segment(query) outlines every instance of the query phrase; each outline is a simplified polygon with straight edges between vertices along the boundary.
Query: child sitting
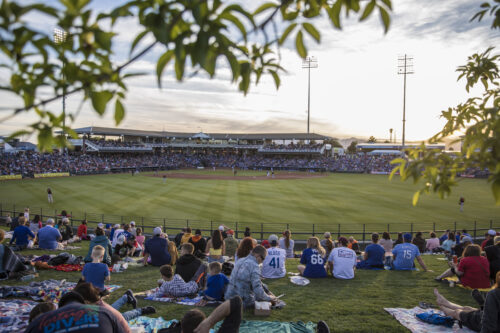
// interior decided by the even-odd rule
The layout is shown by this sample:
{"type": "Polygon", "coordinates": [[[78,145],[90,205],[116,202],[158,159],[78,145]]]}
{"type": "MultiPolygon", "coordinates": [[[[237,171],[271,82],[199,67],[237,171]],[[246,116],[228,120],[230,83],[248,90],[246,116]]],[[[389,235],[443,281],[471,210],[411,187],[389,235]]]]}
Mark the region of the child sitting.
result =
{"type": "MultiPolygon", "coordinates": [[[[179,297],[196,294],[199,289],[199,285],[196,279],[188,282],[185,282],[179,274],[173,274],[173,270],[171,265],[164,265],[160,267],[160,271],[163,281],[164,281],[159,289],[155,294],[154,297],[162,297],[166,296],[179,297]]],[[[196,278],[198,277],[195,275],[196,278]]]]}
{"type": "Polygon", "coordinates": [[[82,271],[82,280],[90,283],[102,292],[106,291],[105,290],[104,283],[105,280],[110,281],[110,275],[109,270],[107,265],[102,263],[103,258],[105,253],[105,249],[100,245],[96,245],[92,250],[91,259],[92,257],[92,263],[86,263],[82,271]]]}
{"type": "Polygon", "coordinates": [[[209,276],[207,280],[207,288],[204,293],[206,298],[212,300],[223,301],[223,296],[225,292],[225,288],[229,281],[225,275],[221,273],[222,268],[222,264],[218,262],[213,262],[209,264],[209,276]]]}

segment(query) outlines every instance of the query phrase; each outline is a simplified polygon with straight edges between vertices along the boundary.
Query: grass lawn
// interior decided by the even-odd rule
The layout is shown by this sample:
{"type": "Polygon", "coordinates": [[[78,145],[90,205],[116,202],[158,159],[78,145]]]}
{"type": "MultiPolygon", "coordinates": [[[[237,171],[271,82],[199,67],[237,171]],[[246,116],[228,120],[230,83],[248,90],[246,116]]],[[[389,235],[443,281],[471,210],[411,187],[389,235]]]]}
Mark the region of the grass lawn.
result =
{"type": "MultiPolygon", "coordinates": [[[[32,214],[54,215],[64,209],[71,213],[75,219],[82,219],[85,215],[89,220],[101,222],[105,213],[104,222],[117,222],[134,220],[140,225],[154,226],[162,225],[173,228],[168,231],[173,234],[189,220],[190,227],[208,230],[222,222],[230,227],[241,231],[248,225],[260,237],[261,228],[272,233],[281,232],[289,226],[293,233],[304,232],[294,238],[305,238],[314,231],[319,234],[328,231],[338,233],[339,226],[343,235],[362,231],[365,223],[367,232],[387,230],[388,226],[391,231],[410,231],[412,222],[414,231],[420,230],[445,229],[454,227],[472,229],[476,220],[478,228],[488,228],[491,220],[500,228],[500,207],[495,207],[489,186],[485,180],[463,179],[450,198],[441,201],[437,196],[422,196],[417,208],[412,206],[411,201],[415,186],[397,180],[389,181],[386,175],[330,174],[322,178],[278,180],[210,180],[169,178],[164,185],[162,179],[143,174],[133,177],[129,174],[86,176],[6,181],[0,183],[0,199],[3,209],[12,209],[14,203],[18,211],[27,206],[31,207],[32,214]],[[52,187],[55,203],[49,207],[46,196],[46,187],[52,187]],[[465,212],[459,213],[458,199],[461,195],[466,198],[465,212]]],[[[179,172],[221,175],[231,175],[231,170],[183,170],[179,172]]],[[[240,176],[262,176],[265,172],[239,171],[240,176]]]]}
{"type": "MultiPolygon", "coordinates": [[[[283,298],[287,305],[283,310],[273,310],[270,317],[255,317],[249,310],[244,313],[245,320],[289,321],[313,321],[325,320],[334,332],[408,332],[399,323],[383,310],[384,307],[401,307],[408,308],[416,306],[421,301],[435,303],[433,288],[438,287],[441,293],[453,302],[465,305],[475,306],[469,291],[459,287],[451,288],[446,284],[437,283],[432,279],[447,268],[445,261],[436,260],[439,256],[423,256],[425,262],[433,272],[357,271],[355,279],[348,281],[342,281],[331,278],[312,280],[310,284],[302,287],[294,285],[286,278],[275,280],[265,280],[269,287],[276,295],[285,294],[283,298]]],[[[112,273],[111,283],[123,286],[109,296],[108,303],[112,302],[122,295],[129,288],[136,292],[143,291],[156,286],[156,280],[160,277],[158,268],[149,266],[132,268],[123,273],[112,273]]],[[[154,305],[158,312],[152,317],[161,316],[166,319],[179,319],[192,307],[172,304],[146,301],[139,299],[139,306],[154,305]]],[[[54,271],[40,271],[40,276],[35,280],[60,279],[76,282],[81,274],[74,272],[68,273],[54,271]]],[[[77,243],[83,249],[68,251],[77,255],[86,255],[89,242],[77,243]]],[[[287,271],[297,272],[298,259],[287,260],[287,271]]],[[[41,255],[43,251],[31,250],[22,253],[41,255]]],[[[13,281],[1,283],[12,285],[26,283],[13,281]]],[[[213,308],[200,308],[203,312],[210,313],[213,308]]]]}

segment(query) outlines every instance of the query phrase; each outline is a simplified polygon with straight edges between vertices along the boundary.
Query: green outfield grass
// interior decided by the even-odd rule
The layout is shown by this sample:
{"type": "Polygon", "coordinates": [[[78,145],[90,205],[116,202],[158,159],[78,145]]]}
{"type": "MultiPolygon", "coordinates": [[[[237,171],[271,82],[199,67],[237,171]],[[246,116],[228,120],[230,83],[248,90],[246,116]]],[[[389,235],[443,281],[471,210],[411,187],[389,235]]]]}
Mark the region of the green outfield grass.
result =
{"type": "MultiPolygon", "coordinates": [[[[436,222],[436,229],[452,228],[457,221],[457,227],[472,229],[476,220],[478,227],[488,228],[491,219],[495,225],[500,223],[500,208],[495,206],[488,184],[485,180],[462,179],[450,198],[441,201],[437,196],[422,196],[417,208],[412,206],[411,199],[416,188],[410,183],[404,183],[396,179],[390,182],[385,175],[329,174],[322,178],[274,180],[204,180],[168,178],[165,185],[162,179],[145,175],[116,174],[107,175],[4,181],[0,183],[0,201],[5,209],[12,209],[12,203],[20,210],[25,206],[32,207],[32,214],[38,214],[41,207],[44,215],[51,215],[64,209],[73,213],[74,218],[83,218],[86,211],[87,218],[100,221],[105,213],[105,222],[119,222],[124,215],[124,221],[134,219],[138,224],[153,225],[163,224],[163,217],[167,227],[179,227],[187,223],[196,228],[208,229],[211,220],[215,226],[222,222],[234,229],[236,221],[240,231],[249,225],[255,233],[259,231],[262,223],[265,231],[279,232],[285,229],[288,223],[292,231],[312,233],[312,223],[317,234],[327,230],[337,233],[339,223],[343,234],[362,231],[364,223],[367,231],[386,231],[388,223],[391,231],[409,231],[413,222],[413,230],[431,230],[436,222]],[[49,207],[46,196],[46,187],[52,187],[55,203],[49,207]],[[459,213],[458,199],[461,195],[466,198],[465,212],[459,213]]],[[[232,175],[231,170],[182,170],[182,172],[222,175],[232,175]]],[[[238,176],[262,176],[266,172],[239,171],[238,176]]]]}
{"type": "MultiPolygon", "coordinates": [[[[435,272],[370,271],[358,269],[355,279],[346,281],[331,278],[319,279],[312,279],[308,286],[297,286],[291,283],[288,277],[264,281],[276,295],[286,294],[281,298],[288,304],[283,310],[273,310],[269,317],[256,317],[249,311],[245,311],[243,318],[247,320],[288,321],[313,321],[325,320],[333,332],[409,332],[404,328],[383,309],[389,307],[413,308],[421,301],[435,304],[433,289],[437,286],[441,293],[453,302],[463,305],[477,306],[470,295],[470,291],[459,287],[451,288],[446,284],[436,282],[432,279],[448,267],[445,261],[436,260],[443,256],[431,255],[423,255],[426,265],[435,272]]],[[[156,280],[160,277],[158,267],[132,267],[123,273],[112,273],[111,283],[123,286],[108,297],[108,303],[112,303],[128,289],[138,292],[156,287],[156,280]]],[[[184,313],[193,307],[173,304],[147,301],[139,299],[139,307],[151,305],[156,307],[158,312],[151,317],[161,316],[166,319],[181,319],[184,313]]],[[[35,281],[40,281],[48,279],[65,279],[71,282],[77,282],[81,273],[75,272],[68,273],[49,270],[39,272],[40,276],[35,281]]],[[[76,243],[82,249],[67,251],[77,255],[86,255],[89,242],[76,243]]],[[[289,259],[286,263],[287,271],[297,272],[298,259],[289,259]]],[[[25,255],[30,254],[41,255],[43,251],[35,250],[27,250],[20,252],[25,255]]],[[[12,281],[1,281],[6,285],[26,284],[26,282],[12,281]]],[[[208,315],[214,308],[199,308],[208,315]]],[[[121,311],[125,311],[131,308],[125,307],[121,311]]]]}

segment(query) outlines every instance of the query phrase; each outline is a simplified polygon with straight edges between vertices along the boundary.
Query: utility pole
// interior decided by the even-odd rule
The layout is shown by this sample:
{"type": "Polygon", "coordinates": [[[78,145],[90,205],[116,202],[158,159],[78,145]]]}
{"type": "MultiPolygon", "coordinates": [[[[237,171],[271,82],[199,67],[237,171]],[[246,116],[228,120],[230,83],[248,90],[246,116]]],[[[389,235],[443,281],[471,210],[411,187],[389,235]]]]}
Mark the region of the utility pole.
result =
{"type": "MultiPolygon", "coordinates": [[[[64,30],[59,28],[55,28],[53,32],[53,36],[55,44],[63,44],[67,42],[68,40],[68,32],[64,30]]],[[[66,115],[65,111],[66,105],[65,101],[66,99],[66,84],[64,74],[65,61],[63,59],[62,68],[62,78],[64,82],[63,89],[62,107],[63,115],[63,136],[65,136],[65,123],[66,115]]]]}
{"type": "Polygon", "coordinates": [[[408,74],[414,74],[413,67],[413,57],[410,57],[405,54],[404,56],[398,56],[398,74],[403,75],[404,77],[403,103],[403,117],[402,140],[402,150],[406,149],[405,148],[405,130],[406,116],[405,118],[406,112],[406,78],[408,74]]]}
{"type": "Polygon", "coordinates": [[[318,63],[316,58],[314,57],[307,57],[303,60],[302,66],[303,70],[304,68],[308,70],[308,103],[307,110],[308,114],[307,121],[307,134],[311,133],[310,132],[310,76],[311,68],[316,68],[318,67],[318,63]]]}
{"type": "Polygon", "coordinates": [[[390,138],[389,142],[392,143],[392,136],[393,130],[391,127],[389,130],[390,134],[390,138]]]}

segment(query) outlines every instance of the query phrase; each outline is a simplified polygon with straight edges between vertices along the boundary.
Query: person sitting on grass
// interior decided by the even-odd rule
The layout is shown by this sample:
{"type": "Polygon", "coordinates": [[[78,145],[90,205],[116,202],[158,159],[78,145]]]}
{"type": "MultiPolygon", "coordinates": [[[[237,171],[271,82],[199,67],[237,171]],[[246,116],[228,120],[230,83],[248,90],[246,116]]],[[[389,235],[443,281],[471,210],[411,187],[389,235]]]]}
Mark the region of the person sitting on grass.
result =
{"type": "Polygon", "coordinates": [[[425,251],[426,246],[426,242],[424,238],[423,237],[422,232],[417,232],[414,238],[413,239],[412,244],[416,245],[421,253],[424,253],[425,251]]]}
{"type": "Polygon", "coordinates": [[[382,246],[378,244],[379,238],[379,233],[372,233],[371,240],[372,238],[372,244],[368,245],[365,250],[363,260],[357,263],[357,269],[380,269],[384,268],[384,264],[385,250],[382,246]]]}
{"type": "Polygon", "coordinates": [[[320,244],[320,240],[316,237],[310,237],[307,242],[307,248],[303,252],[300,261],[301,265],[297,266],[297,268],[302,276],[310,278],[323,278],[327,276],[327,273],[325,267],[325,250],[320,244]]]}
{"type": "Polygon", "coordinates": [[[191,281],[185,282],[180,275],[174,273],[171,265],[164,265],[160,267],[160,272],[163,282],[161,286],[155,294],[154,297],[181,297],[193,295],[197,293],[200,288],[200,285],[206,269],[203,265],[199,267],[204,269],[199,269],[191,281]]]}
{"type": "Polygon", "coordinates": [[[185,230],[185,231],[181,239],[181,245],[182,245],[189,242],[189,239],[193,236],[192,233],[192,229],[190,227],[186,227],[185,230]]]}
{"type": "Polygon", "coordinates": [[[227,234],[227,238],[225,240],[225,251],[228,256],[232,258],[235,254],[239,245],[239,244],[238,240],[234,238],[234,232],[232,229],[228,229],[226,233],[227,234]]]}
{"type": "Polygon", "coordinates": [[[430,239],[427,239],[426,242],[426,251],[434,253],[440,251],[440,242],[435,233],[436,232],[431,232],[430,235],[430,239]]]}
{"type": "Polygon", "coordinates": [[[82,240],[90,240],[90,236],[87,235],[87,220],[82,220],[81,225],[78,227],[77,232],[77,236],[82,240]]]}
{"type": "Polygon", "coordinates": [[[195,231],[195,235],[190,238],[189,241],[194,247],[194,251],[193,254],[198,258],[203,259],[207,256],[205,254],[206,244],[206,240],[202,235],[202,233],[200,229],[196,229],[195,231]]]}
{"type": "Polygon", "coordinates": [[[347,247],[349,241],[344,237],[339,237],[338,242],[339,246],[333,249],[328,259],[328,270],[331,270],[333,277],[340,279],[353,279],[355,275],[356,264],[357,260],[355,252],[347,247]]]}
{"type": "Polygon", "coordinates": [[[262,278],[283,278],[286,274],[286,269],[285,265],[286,257],[286,251],[278,247],[278,237],[273,234],[268,238],[271,248],[267,250],[267,255],[262,265],[262,278]]]}
{"type": "Polygon", "coordinates": [[[43,303],[39,303],[34,307],[31,309],[29,316],[29,323],[30,323],[38,317],[43,314],[57,309],[57,307],[54,303],[50,302],[41,302],[43,303]]]}
{"type": "Polygon", "coordinates": [[[464,236],[463,238],[462,236],[461,242],[454,247],[453,250],[454,254],[458,256],[456,257],[462,257],[464,249],[470,244],[472,244],[472,238],[469,236],[464,236]]]}
{"type": "Polygon", "coordinates": [[[331,233],[329,232],[325,232],[324,234],[324,238],[320,243],[321,245],[325,250],[326,251],[325,258],[328,258],[331,252],[335,246],[334,243],[331,238],[331,233]]]}
{"type": "Polygon", "coordinates": [[[179,254],[174,242],[169,242],[168,245],[168,251],[169,253],[171,258],[170,265],[176,265],[179,257],[179,254]]]}
{"type": "Polygon", "coordinates": [[[476,332],[489,333],[500,332],[500,271],[496,276],[496,282],[492,289],[486,295],[486,299],[484,299],[477,289],[473,290],[472,293],[473,298],[479,303],[481,309],[479,309],[467,306],[461,306],[449,301],[439,293],[437,288],[434,289],[434,294],[436,297],[436,303],[445,314],[459,321],[466,327],[476,332]]]}
{"type": "MultiPolygon", "coordinates": [[[[175,274],[179,274],[183,279],[185,281],[189,281],[191,280],[202,263],[200,259],[197,258],[193,255],[194,247],[190,242],[185,244],[181,245],[180,257],[175,264],[176,265],[175,274]]],[[[171,244],[175,245],[172,241],[171,244]]]]}
{"type": "Polygon", "coordinates": [[[241,240],[235,254],[234,255],[235,262],[239,260],[240,259],[247,257],[251,252],[255,246],[254,245],[253,238],[249,237],[245,237],[245,238],[241,240]]]}
{"type": "Polygon", "coordinates": [[[494,239],[494,245],[489,246],[485,247],[485,250],[486,256],[489,262],[490,268],[490,276],[493,281],[496,276],[497,272],[500,271],[500,236],[496,236],[494,239]]]}
{"type": "Polygon", "coordinates": [[[5,233],[3,229],[0,229],[0,280],[4,280],[8,278],[8,274],[5,270],[3,261],[5,252],[5,247],[2,243],[4,239],[5,235],[5,233]]]}
{"type": "Polygon", "coordinates": [[[222,267],[221,263],[217,262],[210,263],[208,268],[209,272],[209,276],[207,279],[207,287],[204,292],[204,296],[209,300],[223,301],[226,287],[229,282],[228,278],[223,274],[221,273],[222,267]]]}
{"type": "Polygon", "coordinates": [[[448,234],[448,238],[442,243],[441,247],[447,255],[451,255],[453,249],[456,244],[455,235],[453,232],[449,232],[448,234]]]}
{"type": "Polygon", "coordinates": [[[348,246],[348,248],[352,249],[357,255],[361,254],[360,248],[358,243],[357,240],[355,240],[353,236],[350,236],[348,240],[349,241],[348,246]]]}
{"type": "Polygon", "coordinates": [[[225,255],[225,243],[222,236],[221,231],[218,229],[213,231],[212,238],[208,241],[206,246],[205,253],[208,254],[208,264],[215,261],[220,262],[224,262],[223,256],[225,255]]]}
{"type": "Polygon", "coordinates": [[[496,231],[492,229],[489,229],[485,235],[485,239],[481,244],[481,250],[485,250],[483,249],[488,246],[494,245],[494,238],[496,235],[496,231]]]}
{"type": "Polygon", "coordinates": [[[291,239],[291,234],[290,230],[286,230],[283,232],[283,236],[279,241],[279,247],[285,250],[287,255],[287,259],[289,258],[293,258],[295,257],[294,250],[294,241],[295,240],[291,239]]]}
{"type": "Polygon", "coordinates": [[[415,270],[414,260],[417,259],[417,260],[424,271],[428,271],[426,266],[421,257],[420,252],[417,246],[411,243],[412,239],[412,234],[406,233],[403,238],[404,238],[404,243],[396,245],[392,251],[393,255],[393,268],[396,270],[415,270]]]}
{"type": "Polygon", "coordinates": [[[161,227],[157,227],[153,229],[153,237],[145,242],[144,257],[144,266],[148,265],[148,259],[151,255],[151,264],[154,266],[160,266],[171,263],[171,257],[168,251],[168,240],[162,237],[162,231],[161,227]]]}
{"type": "Polygon", "coordinates": [[[13,247],[13,250],[21,250],[26,249],[29,243],[29,238],[34,239],[35,235],[29,228],[25,226],[25,220],[24,216],[20,216],[18,222],[19,220],[19,225],[15,228],[11,239],[8,245],[12,245],[15,241],[15,247],[13,247]]]}
{"type": "Polygon", "coordinates": [[[91,283],[95,288],[99,289],[101,293],[105,294],[105,290],[104,281],[110,281],[111,278],[108,267],[107,265],[102,263],[104,257],[105,251],[104,247],[98,245],[93,247],[92,252],[92,262],[85,264],[82,271],[82,280],[91,283]]]}
{"type": "Polygon", "coordinates": [[[45,226],[40,229],[37,236],[38,238],[38,245],[40,249],[45,249],[54,250],[58,248],[58,241],[62,241],[62,236],[59,230],[54,227],[55,222],[51,217],[47,221],[45,226]]]}
{"type": "Polygon", "coordinates": [[[67,241],[73,238],[74,234],[73,232],[73,228],[71,227],[69,218],[65,217],[63,217],[62,220],[62,224],[59,229],[60,233],[61,231],[62,239],[63,241],[67,241]]]}
{"type": "Polygon", "coordinates": [[[143,250],[144,250],[144,246],[145,236],[143,235],[142,228],[138,227],[136,230],[136,240],[143,250]]]}
{"type": "Polygon", "coordinates": [[[112,249],[110,240],[106,237],[102,228],[97,227],[95,230],[95,237],[90,241],[89,248],[87,255],[84,259],[85,262],[92,262],[92,251],[95,246],[100,246],[105,249],[104,256],[102,262],[111,267],[111,257],[112,249]]]}

